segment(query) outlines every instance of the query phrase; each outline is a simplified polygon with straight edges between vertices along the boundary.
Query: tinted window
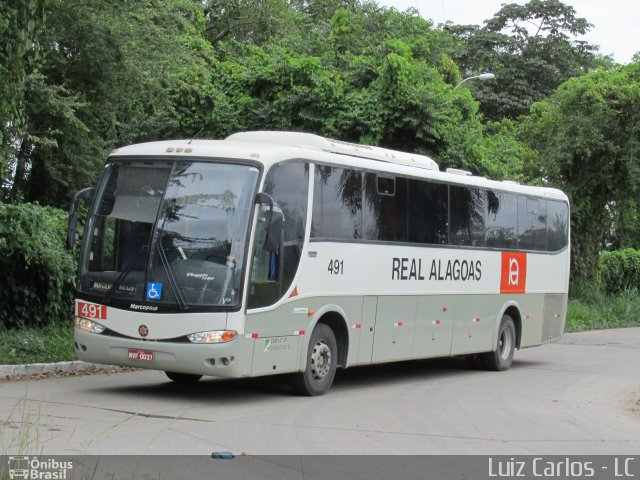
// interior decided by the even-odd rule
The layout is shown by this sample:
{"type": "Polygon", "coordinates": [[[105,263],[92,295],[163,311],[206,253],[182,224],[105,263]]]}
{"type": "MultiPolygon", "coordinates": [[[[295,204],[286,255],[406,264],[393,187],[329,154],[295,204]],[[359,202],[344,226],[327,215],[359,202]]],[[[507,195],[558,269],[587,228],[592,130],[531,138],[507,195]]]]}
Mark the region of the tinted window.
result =
{"type": "Polygon", "coordinates": [[[362,198],[362,176],[360,172],[339,168],[323,166],[316,166],[315,171],[312,231],[312,237],[321,238],[352,239],[362,238],[361,214],[362,198]]]}
{"type": "Polygon", "coordinates": [[[448,189],[447,185],[418,180],[408,179],[409,201],[407,207],[409,231],[409,242],[428,244],[446,244],[448,240],[448,189]]]}
{"type": "Polygon", "coordinates": [[[387,195],[391,196],[395,195],[395,177],[385,177],[378,175],[377,180],[377,185],[378,193],[382,195],[387,195]]]}
{"type": "Polygon", "coordinates": [[[441,184],[424,180],[395,177],[388,174],[362,173],[340,168],[316,166],[312,237],[442,245],[449,244],[483,248],[539,250],[558,251],[568,244],[568,209],[566,203],[477,188],[441,184]]]}
{"type": "Polygon", "coordinates": [[[485,235],[485,246],[495,248],[516,248],[517,204],[517,196],[510,193],[487,191],[486,217],[485,224],[486,228],[485,235]]]}
{"type": "Polygon", "coordinates": [[[277,165],[270,170],[266,178],[264,191],[270,195],[282,210],[285,218],[284,241],[282,269],[282,283],[280,295],[284,293],[289,287],[296,273],[300,260],[304,241],[308,198],[308,187],[309,169],[308,164],[299,162],[277,165]]]}
{"type": "Polygon", "coordinates": [[[451,224],[450,244],[454,245],[485,246],[485,223],[486,199],[486,191],[477,189],[450,186],[451,224]]]}
{"type": "MultiPolygon", "coordinates": [[[[378,188],[378,175],[373,173],[366,173],[365,180],[363,218],[364,239],[370,240],[409,242],[409,230],[407,221],[408,183],[407,179],[396,177],[395,182],[395,194],[379,193],[378,188]]],[[[388,177],[384,177],[386,185],[390,184],[388,177]]]]}
{"type": "Polygon", "coordinates": [[[251,285],[248,305],[250,309],[273,304],[287,291],[293,281],[299,265],[305,234],[308,197],[308,185],[309,169],[308,164],[301,162],[293,162],[274,166],[268,173],[265,181],[264,192],[270,195],[284,215],[285,223],[283,238],[284,243],[279,251],[267,251],[262,248],[267,226],[265,219],[269,218],[263,205],[258,212],[259,216],[251,277],[251,285]]]}
{"type": "Polygon", "coordinates": [[[265,181],[264,192],[270,195],[283,211],[285,218],[284,242],[288,243],[295,242],[301,247],[304,239],[307,210],[308,190],[308,165],[300,162],[275,165],[268,173],[265,181]]]}
{"type": "Polygon", "coordinates": [[[546,200],[519,196],[518,200],[518,249],[542,250],[546,250],[546,200]]]}
{"type": "Polygon", "coordinates": [[[568,243],[568,227],[569,223],[568,214],[568,206],[563,202],[549,200],[547,203],[547,251],[557,251],[563,249],[568,243]]]}
{"type": "Polygon", "coordinates": [[[249,216],[253,207],[255,187],[259,172],[255,167],[227,164],[185,162],[176,164],[170,176],[156,228],[156,248],[151,251],[150,268],[147,281],[164,285],[166,289],[156,298],[179,305],[183,301],[190,305],[226,305],[238,303],[249,216]]]}
{"type": "Polygon", "coordinates": [[[132,271],[143,271],[146,265],[148,252],[139,253],[140,249],[148,244],[170,171],[170,167],[163,164],[162,168],[137,165],[111,165],[109,171],[106,186],[98,205],[93,227],[94,229],[88,265],[90,272],[121,272],[133,260],[132,271]]]}

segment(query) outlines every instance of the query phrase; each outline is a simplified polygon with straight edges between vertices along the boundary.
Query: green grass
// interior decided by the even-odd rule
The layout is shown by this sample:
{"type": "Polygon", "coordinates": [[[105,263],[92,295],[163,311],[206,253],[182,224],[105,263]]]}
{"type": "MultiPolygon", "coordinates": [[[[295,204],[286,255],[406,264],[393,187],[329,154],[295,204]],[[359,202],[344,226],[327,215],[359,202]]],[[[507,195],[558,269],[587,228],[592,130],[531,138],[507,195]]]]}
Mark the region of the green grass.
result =
{"type": "Polygon", "coordinates": [[[73,341],[73,323],[62,325],[55,325],[39,328],[28,328],[13,330],[0,331],[0,364],[5,365],[31,363],[44,363],[75,360],[73,341]]]}
{"type": "Polygon", "coordinates": [[[599,288],[588,285],[578,286],[572,286],[565,330],[571,332],[599,329],[635,327],[640,327],[640,297],[636,290],[629,290],[617,295],[604,294],[599,288]]]}

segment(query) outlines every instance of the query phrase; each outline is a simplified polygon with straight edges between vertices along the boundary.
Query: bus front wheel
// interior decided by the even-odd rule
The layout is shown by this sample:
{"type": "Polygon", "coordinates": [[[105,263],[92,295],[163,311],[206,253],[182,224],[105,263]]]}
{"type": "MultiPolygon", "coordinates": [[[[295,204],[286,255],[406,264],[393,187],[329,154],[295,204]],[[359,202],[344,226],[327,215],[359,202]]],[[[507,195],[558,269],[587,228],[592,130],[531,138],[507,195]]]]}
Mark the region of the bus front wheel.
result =
{"type": "Polygon", "coordinates": [[[194,383],[198,381],[202,378],[202,375],[190,374],[174,372],[166,371],[165,374],[169,379],[177,383],[182,384],[189,384],[194,383]]]}
{"type": "Polygon", "coordinates": [[[511,366],[514,355],[516,343],[516,333],[514,321],[510,315],[506,314],[502,317],[498,332],[496,350],[483,354],[482,359],[485,366],[488,370],[499,371],[507,370],[511,366]]]}
{"type": "Polygon", "coordinates": [[[335,376],[338,357],[337,354],[337,344],[334,332],[327,324],[318,324],[313,331],[310,340],[307,353],[306,364],[306,368],[304,372],[299,372],[294,378],[293,385],[296,392],[302,395],[312,396],[323,395],[328,391],[332,384],[335,376]]]}

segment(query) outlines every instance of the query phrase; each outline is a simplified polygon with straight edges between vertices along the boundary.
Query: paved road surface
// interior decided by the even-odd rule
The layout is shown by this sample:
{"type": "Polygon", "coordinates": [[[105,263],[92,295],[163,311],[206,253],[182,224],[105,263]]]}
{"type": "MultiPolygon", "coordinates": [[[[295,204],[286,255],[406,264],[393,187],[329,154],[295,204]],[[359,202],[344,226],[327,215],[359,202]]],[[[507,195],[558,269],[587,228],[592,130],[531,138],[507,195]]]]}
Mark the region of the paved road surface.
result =
{"type": "Polygon", "coordinates": [[[639,454],[640,442],[640,328],[566,335],[562,342],[517,352],[512,369],[500,373],[468,370],[460,359],[447,359],[355,368],[338,373],[333,389],[325,397],[309,398],[292,396],[285,379],[276,377],[235,381],[209,379],[187,388],[169,382],[161,372],[139,371],[128,373],[0,383],[0,445],[2,453],[77,454],[188,454],[205,455],[222,450],[253,455],[304,454],[639,454]]]}

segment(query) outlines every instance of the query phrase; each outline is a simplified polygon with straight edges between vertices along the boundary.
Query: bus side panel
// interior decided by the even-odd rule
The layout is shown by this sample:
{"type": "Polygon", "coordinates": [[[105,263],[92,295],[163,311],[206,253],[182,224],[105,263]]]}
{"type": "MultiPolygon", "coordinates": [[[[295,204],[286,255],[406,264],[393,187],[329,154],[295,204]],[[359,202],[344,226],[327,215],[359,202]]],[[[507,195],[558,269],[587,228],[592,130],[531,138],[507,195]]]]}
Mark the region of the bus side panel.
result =
{"type": "Polygon", "coordinates": [[[451,354],[456,355],[491,351],[494,347],[495,326],[497,322],[497,316],[503,304],[503,299],[498,295],[485,294],[481,295],[469,294],[465,295],[455,295],[455,316],[451,354]]]}
{"type": "Polygon", "coordinates": [[[562,294],[546,294],[544,297],[544,309],[542,329],[542,333],[540,339],[541,343],[556,340],[560,338],[564,327],[565,311],[565,305],[566,295],[562,294]]]}
{"type": "Polygon", "coordinates": [[[298,371],[298,360],[301,336],[291,336],[267,337],[255,339],[253,359],[252,375],[262,375],[293,372],[298,371]]]}
{"type": "Polygon", "coordinates": [[[537,294],[531,293],[524,295],[515,295],[511,298],[517,303],[521,318],[521,326],[522,330],[521,335],[520,348],[523,348],[540,345],[540,339],[543,321],[544,294],[537,294]]]}
{"type": "Polygon", "coordinates": [[[412,350],[412,358],[424,358],[450,355],[452,342],[453,328],[455,313],[455,295],[446,296],[422,296],[418,298],[415,332],[412,350]]]}
{"type": "Polygon", "coordinates": [[[400,360],[411,358],[411,354],[415,325],[417,302],[417,296],[379,296],[378,301],[372,361],[377,362],[400,360]]]}
{"type": "MultiPolygon", "coordinates": [[[[377,307],[378,296],[366,296],[363,299],[362,319],[359,328],[353,329],[358,331],[359,338],[358,351],[352,353],[352,349],[349,347],[349,358],[348,364],[370,364],[372,360],[377,307]],[[353,363],[350,359],[354,359],[353,363]]],[[[352,327],[357,327],[359,324],[353,324],[352,327]]],[[[356,341],[354,336],[352,342],[356,341]]]]}
{"type": "MultiPolygon", "coordinates": [[[[337,313],[343,317],[348,335],[346,339],[348,351],[347,364],[353,363],[357,359],[360,335],[363,328],[353,328],[361,323],[363,306],[363,296],[320,296],[316,297],[303,297],[288,301],[274,308],[247,311],[245,327],[246,335],[256,336],[252,374],[283,373],[284,368],[288,371],[297,371],[304,368],[309,339],[314,326],[326,313],[337,313]],[[299,346],[294,347],[290,340],[285,342],[283,338],[289,336],[295,338],[300,337],[299,346]],[[282,347],[276,347],[275,343],[281,343],[282,347]],[[271,339],[271,344],[267,345],[269,339],[271,339]]],[[[370,359],[370,349],[368,354],[370,359]]]]}

